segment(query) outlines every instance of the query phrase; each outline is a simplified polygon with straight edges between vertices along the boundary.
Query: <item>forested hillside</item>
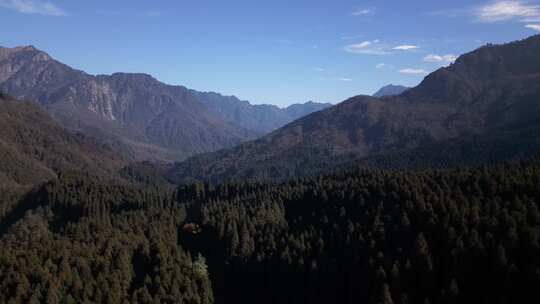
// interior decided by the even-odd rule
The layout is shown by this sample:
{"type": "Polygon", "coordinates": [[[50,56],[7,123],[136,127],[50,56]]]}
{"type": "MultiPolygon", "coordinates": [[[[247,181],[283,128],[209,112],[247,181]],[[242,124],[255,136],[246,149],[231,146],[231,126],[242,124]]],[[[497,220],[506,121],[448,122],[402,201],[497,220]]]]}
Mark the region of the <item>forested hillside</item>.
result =
{"type": "Polygon", "coordinates": [[[8,223],[2,218],[0,265],[0,302],[103,303],[171,303],[402,303],[524,303],[539,296],[536,286],[540,285],[540,213],[537,206],[540,196],[540,161],[535,159],[488,168],[415,171],[392,171],[353,169],[330,175],[294,180],[280,184],[244,183],[214,185],[198,183],[182,186],[175,190],[158,186],[138,186],[66,173],[30,193],[19,203],[29,206],[28,211],[8,223]]]}
{"type": "Polygon", "coordinates": [[[108,175],[119,169],[126,159],[114,152],[114,146],[108,145],[98,145],[92,138],[79,134],[72,134],[66,131],[61,127],[36,105],[30,102],[19,101],[0,93],[0,187],[8,184],[29,185],[46,181],[54,177],[58,172],[77,169],[87,171],[99,175],[108,175]]]}
{"type": "Polygon", "coordinates": [[[197,200],[201,206],[200,214],[194,212],[192,219],[201,225],[202,234],[185,236],[186,242],[209,257],[216,298],[226,303],[523,303],[540,296],[536,287],[540,285],[540,214],[537,207],[540,194],[540,164],[537,160],[490,168],[437,171],[400,172],[357,170],[326,176],[297,180],[278,185],[258,184],[233,184],[212,188],[199,186],[197,200]]]}
{"type": "Polygon", "coordinates": [[[174,189],[156,176],[147,176],[144,164],[126,165],[128,160],[115,152],[113,146],[101,146],[89,137],[65,131],[34,103],[16,100],[6,95],[0,95],[0,246],[0,303],[213,303],[213,295],[204,258],[200,256],[192,256],[177,243],[177,232],[185,217],[185,207],[178,203],[174,189]]]}
{"type": "MultiPolygon", "coordinates": [[[[462,142],[469,143],[481,137],[492,138],[503,137],[510,132],[521,132],[524,128],[537,127],[540,120],[540,59],[540,34],[520,41],[499,45],[487,45],[459,57],[454,64],[429,74],[419,86],[408,90],[400,95],[381,98],[362,96],[353,97],[333,107],[311,114],[259,139],[213,153],[196,156],[178,164],[170,173],[170,178],[178,182],[191,178],[203,180],[221,181],[231,179],[264,179],[289,178],[354,160],[441,145],[451,142],[458,143],[462,142]]],[[[476,153],[462,158],[467,163],[467,157],[476,158],[476,153]]],[[[505,141],[512,145],[512,136],[505,141]]]]}
{"type": "Polygon", "coordinates": [[[25,214],[13,214],[0,218],[0,303],[213,303],[213,295],[204,256],[192,256],[177,243],[177,235],[185,216],[185,207],[177,202],[173,191],[167,189],[135,187],[110,180],[96,179],[84,175],[72,174],[62,174],[58,180],[50,182],[29,193],[20,203],[28,207],[25,214]]]}

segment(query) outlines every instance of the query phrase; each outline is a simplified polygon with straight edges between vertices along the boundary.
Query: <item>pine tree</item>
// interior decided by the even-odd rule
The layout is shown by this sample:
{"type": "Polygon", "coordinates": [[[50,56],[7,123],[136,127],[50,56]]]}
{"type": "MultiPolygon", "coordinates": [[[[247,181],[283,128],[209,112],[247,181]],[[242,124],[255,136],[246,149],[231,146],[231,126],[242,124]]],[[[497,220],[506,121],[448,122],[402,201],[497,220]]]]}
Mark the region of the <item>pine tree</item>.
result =
{"type": "Polygon", "coordinates": [[[382,289],[381,287],[380,297],[379,301],[376,302],[379,304],[393,304],[393,302],[389,286],[387,284],[383,284],[382,289]]]}

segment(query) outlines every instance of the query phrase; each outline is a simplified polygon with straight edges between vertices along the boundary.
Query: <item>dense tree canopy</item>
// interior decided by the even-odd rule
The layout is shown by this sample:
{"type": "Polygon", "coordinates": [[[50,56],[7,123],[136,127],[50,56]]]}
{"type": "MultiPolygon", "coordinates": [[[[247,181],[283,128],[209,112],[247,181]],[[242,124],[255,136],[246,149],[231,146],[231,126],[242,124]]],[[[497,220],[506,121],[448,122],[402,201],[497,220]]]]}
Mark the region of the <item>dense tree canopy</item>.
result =
{"type": "Polygon", "coordinates": [[[350,169],[337,173],[276,183],[228,183],[216,185],[194,182],[175,189],[134,169],[127,175],[135,177],[136,183],[71,172],[60,173],[58,179],[44,184],[21,196],[17,191],[3,193],[2,199],[12,207],[3,210],[0,220],[0,303],[214,303],[339,303],[520,303],[539,298],[540,274],[540,213],[538,203],[540,196],[540,160],[535,159],[490,167],[415,171],[391,171],[368,169],[350,169]]]}
{"type": "Polygon", "coordinates": [[[185,207],[177,203],[174,192],[157,188],[153,189],[113,183],[74,174],[63,174],[58,181],[50,182],[32,193],[19,203],[27,209],[17,210],[20,214],[8,214],[12,217],[18,218],[13,225],[2,219],[2,231],[0,259],[0,303],[213,303],[213,295],[205,261],[202,256],[193,257],[178,244],[178,230],[185,218],[185,207]]]}
{"type": "Polygon", "coordinates": [[[201,205],[200,214],[193,213],[201,225],[202,234],[188,235],[183,238],[192,250],[199,250],[209,257],[216,297],[224,302],[261,303],[437,303],[518,303],[540,298],[536,287],[540,285],[540,213],[538,209],[540,194],[540,167],[538,161],[485,168],[438,171],[394,172],[361,169],[338,174],[292,181],[281,184],[231,184],[211,188],[200,184],[196,201],[201,205]]]}

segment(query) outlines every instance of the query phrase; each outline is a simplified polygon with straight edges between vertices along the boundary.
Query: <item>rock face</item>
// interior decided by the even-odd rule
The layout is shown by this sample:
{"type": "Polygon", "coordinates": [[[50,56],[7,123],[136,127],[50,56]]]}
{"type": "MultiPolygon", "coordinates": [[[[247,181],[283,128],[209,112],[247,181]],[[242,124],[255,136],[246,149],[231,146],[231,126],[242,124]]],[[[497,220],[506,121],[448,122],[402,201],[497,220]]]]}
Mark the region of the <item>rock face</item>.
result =
{"type": "Polygon", "coordinates": [[[227,121],[237,125],[245,129],[254,131],[260,134],[265,134],[275,130],[299,118],[331,106],[329,103],[318,103],[310,101],[302,104],[294,104],[285,108],[280,108],[274,105],[253,105],[246,101],[241,100],[234,96],[224,96],[220,94],[211,92],[202,92],[192,91],[199,99],[211,112],[227,121]]]}
{"type": "Polygon", "coordinates": [[[260,139],[243,144],[235,148],[192,158],[176,166],[171,172],[170,177],[178,182],[188,177],[219,180],[230,178],[276,178],[293,176],[305,171],[311,171],[345,161],[375,155],[418,148],[440,142],[451,142],[455,139],[473,138],[487,134],[492,138],[497,138],[496,133],[534,128],[540,124],[540,43],[540,35],[517,42],[495,46],[489,45],[462,56],[452,65],[428,75],[420,85],[397,96],[380,99],[368,96],[357,96],[325,110],[314,113],[298,120],[260,139]]]}
{"type": "Polygon", "coordinates": [[[164,160],[179,159],[196,154],[233,146],[247,139],[254,138],[254,133],[232,124],[215,115],[200,102],[193,92],[183,87],[166,85],[146,74],[129,74],[121,73],[93,76],[71,68],[53,59],[47,54],[32,47],[19,47],[15,48],[0,48],[0,90],[21,99],[36,101],[67,128],[82,131],[102,139],[120,140],[136,159],[160,159],[164,160]]]}
{"type": "Polygon", "coordinates": [[[402,94],[402,93],[411,88],[407,87],[398,85],[387,85],[378,90],[377,92],[373,94],[373,97],[379,97],[394,96],[402,94]]]}

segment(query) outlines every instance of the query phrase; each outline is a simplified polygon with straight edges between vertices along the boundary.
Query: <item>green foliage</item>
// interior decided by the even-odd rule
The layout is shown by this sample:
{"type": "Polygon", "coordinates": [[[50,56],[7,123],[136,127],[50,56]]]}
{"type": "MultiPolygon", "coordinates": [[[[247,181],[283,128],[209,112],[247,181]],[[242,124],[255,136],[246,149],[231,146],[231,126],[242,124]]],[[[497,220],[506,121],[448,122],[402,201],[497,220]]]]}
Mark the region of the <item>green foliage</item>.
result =
{"type": "Polygon", "coordinates": [[[0,303],[206,303],[213,303],[213,295],[210,280],[204,259],[200,255],[195,261],[178,243],[178,231],[186,217],[184,206],[175,200],[176,194],[167,188],[134,186],[75,174],[62,174],[59,180],[46,184],[29,194],[27,199],[35,203],[9,227],[5,227],[0,243],[0,303]]]}
{"type": "Polygon", "coordinates": [[[277,184],[248,183],[224,184],[202,190],[204,197],[193,195],[193,204],[201,204],[199,219],[203,232],[199,235],[184,235],[184,240],[192,250],[202,251],[208,259],[217,299],[224,302],[259,303],[497,303],[516,303],[540,297],[536,288],[540,283],[540,248],[538,241],[540,226],[538,203],[540,196],[540,161],[535,160],[487,168],[434,171],[400,172],[360,169],[277,184]],[[260,294],[272,294],[272,300],[260,301],[260,294]]]}

